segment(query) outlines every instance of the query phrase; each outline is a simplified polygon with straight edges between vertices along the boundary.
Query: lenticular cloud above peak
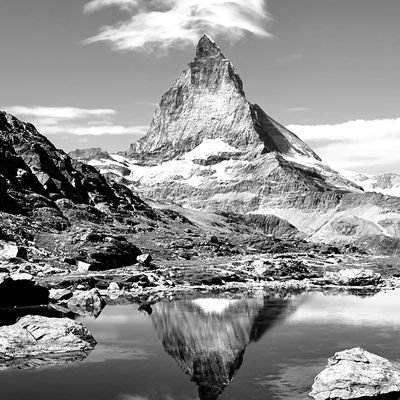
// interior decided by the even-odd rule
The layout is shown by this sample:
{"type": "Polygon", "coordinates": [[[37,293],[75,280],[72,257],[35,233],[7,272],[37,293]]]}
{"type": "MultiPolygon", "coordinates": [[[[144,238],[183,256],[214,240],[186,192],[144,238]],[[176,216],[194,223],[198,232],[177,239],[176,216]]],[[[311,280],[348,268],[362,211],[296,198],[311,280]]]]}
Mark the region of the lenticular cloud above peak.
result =
{"type": "Polygon", "coordinates": [[[84,12],[89,13],[108,7],[117,7],[126,13],[128,17],[114,26],[106,26],[96,35],[86,40],[85,44],[104,41],[110,42],[115,50],[124,51],[159,51],[164,52],[172,48],[180,48],[196,43],[205,31],[214,37],[224,37],[232,41],[238,40],[246,34],[250,34],[260,37],[271,37],[265,28],[266,21],[270,18],[265,6],[265,0],[145,0],[92,0],[85,5],[84,12]]]}

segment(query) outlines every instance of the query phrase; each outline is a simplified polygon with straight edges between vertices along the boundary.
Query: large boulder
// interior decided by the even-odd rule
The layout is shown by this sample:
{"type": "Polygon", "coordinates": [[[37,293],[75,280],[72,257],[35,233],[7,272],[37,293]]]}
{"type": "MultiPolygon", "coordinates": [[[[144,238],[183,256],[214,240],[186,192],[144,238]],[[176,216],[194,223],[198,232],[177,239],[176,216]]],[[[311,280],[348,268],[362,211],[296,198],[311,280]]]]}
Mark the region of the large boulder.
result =
{"type": "Polygon", "coordinates": [[[107,232],[89,230],[83,234],[79,233],[72,236],[68,245],[70,248],[70,254],[74,256],[76,260],[80,261],[82,266],[82,262],[86,264],[88,271],[113,269],[135,264],[141,252],[138,247],[129,241],[124,236],[118,235],[114,235],[107,232]]]}
{"type": "Polygon", "coordinates": [[[17,246],[17,245],[13,243],[9,243],[1,241],[0,244],[0,260],[7,260],[15,258],[18,258],[27,259],[27,250],[25,247],[17,246]]]}
{"type": "Polygon", "coordinates": [[[327,272],[324,277],[324,280],[328,283],[336,285],[347,286],[368,286],[372,285],[375,286],[380,283],[381,283],[382,279],[380,274],[368,269],[357,269],[350,268],[332,272],[327,272]]]}
{"type": "Polygon", "coordinates": [[[47,364],[57,364],[84,358],[96,346],[96,341],[86,327],[76,321],[66,318],[49,318],[41,316],[35,316],[29,315],[22,318],[14,325],[6,326],[0,328],[0,369],[5,369],[13,367],[23,368],[47,364]]]}
{"type": "Polygon", "coordinates": [[[315,379],[310,396],[317,400],[338,399],[336,400],[371,398],[392,393],[400,394],[400,366],[391,362],[386,359],[366,351],[358,347],[352,349],[339,352],[329,359],[326,369],[321,372],[315,379]]]}

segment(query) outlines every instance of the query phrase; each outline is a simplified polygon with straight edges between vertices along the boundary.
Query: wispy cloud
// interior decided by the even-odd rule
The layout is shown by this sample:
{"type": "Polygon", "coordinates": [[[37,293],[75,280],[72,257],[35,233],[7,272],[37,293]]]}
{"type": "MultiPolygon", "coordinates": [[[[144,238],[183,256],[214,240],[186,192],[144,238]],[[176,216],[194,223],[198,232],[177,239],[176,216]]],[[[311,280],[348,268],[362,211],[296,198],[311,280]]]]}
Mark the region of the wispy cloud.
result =
{"type": "Polygon", "coordinates": [[[134,0],[92,0],[84,6],[84,12],[86,13],[90,13],[101,9],[107,7],[116,6],[124,10],[129,10],[138,7],[139,3],[138,1],[134,0]]]}
{"type": "Polygon", "coordinates": [[[111,109],[85,109],[73,107],[50,107],[34,106],[30,107],[22,106],[12,106],[7,108],[7,112],[14,114],[18,114],[40,118],[51,118],[64,120],[73,119],[82,119],[90,117],[106,117],[111,116],[116,114],[116,111],[111,109]]]}
{"type": "Polygon", "coordinates": [[[148,126],[146,125],[130,126],[126,127],[118,125],[108,125],[86,126],[70,126],[52,126],[46,128],[45,133],[51,135],[56,135],[60,133],[82,136],[89,136],[112,135],[123,135],[127,134],[138,135],[143,135],[148,131],[148,126]]]}
{"type": "Polygon", "coordinates": [[[88,39],[83,43],[110,42],[115,50],[124,51],[132,50],[137,51],[151,51],[160,50],[164,52],[169,49],[175,47],[181,48],[196,42],[204,32],[216,37],[224,37],[232,41],[238,40],[246,34],[251,34],[261,37],[271,37],[264,26],[269,17],[264,0],[127,0],[93,0],[84,5],[84,12],[88,13],[112,6],[117,7],[126,12],[127,18],[113,26],[106,26],[101,29],[100,33],[88,39]]]}
{"type": "Polygon", "coordinates": [[[311,111],[311,108],[307,107],[291,107],[287,109],[287,111],[292,112],[306,112],[311,111]]]}
{"type": "Polygon", "coordinates": [[[374,170],[381,172],[385,170],[389,171],[397,164],[400,171],[399,155],[400,143],[400,118],[396,119],[364,120],[356,120],[338,124],[328,125],[291,125],[287,127],[297,134],[301,138],[307,142],[323,159],[337,169],[351,171],[370,171],[374,174],[374,170]]]}
{"type": "Polygon", "coordinates": [[[72,107],[54,107],[32,106],[24,106],[16,105],[18,106],[0,107],[10,113],[15,115],[23,120],[33,123],[42,134],[49,135],[65,135],[88,136],[113,135],[121,135],[130,134],[140,136],[146,133],[148,127],[143,125],[133,126],[122,126],[115,123],[114,119],[117,113],[114,109],[88,109],[72,107]]]}
{"type": "Polygon", "coordinates": [[[292,53],[294,54],[289,54],[281,57],[276,60],[277,64],[282,65],[288,65],[298,61],[304,59],[304,55],[299,53],[292,53]]]}

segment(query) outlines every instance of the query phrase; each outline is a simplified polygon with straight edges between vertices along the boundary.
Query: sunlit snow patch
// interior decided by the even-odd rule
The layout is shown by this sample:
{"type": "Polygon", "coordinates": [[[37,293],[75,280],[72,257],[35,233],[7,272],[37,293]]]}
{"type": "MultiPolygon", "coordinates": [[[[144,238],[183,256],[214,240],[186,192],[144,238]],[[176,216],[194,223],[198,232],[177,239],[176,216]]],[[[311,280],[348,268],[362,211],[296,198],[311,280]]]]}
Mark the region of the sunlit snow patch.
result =
{"type": "Polygon", "coordinates": [[[220,139],[204,139],[202,143],[192,150],[183,157],[187,160],[200,159],[206,159],[213,155],[217,155],[221,153],[236,153],[240,151],[232,146],[231,146],[220,139]]]}
{"type": "Polygon", "coordinates": [[[200,307],[203,312],[207,314],[221,314],[228,308],[233,304],[237,303],[237,300],[226,299],[210,298],[199,298],[201,299],[196,299],[192,301],[195,304],[199,307],[200,307]]]}

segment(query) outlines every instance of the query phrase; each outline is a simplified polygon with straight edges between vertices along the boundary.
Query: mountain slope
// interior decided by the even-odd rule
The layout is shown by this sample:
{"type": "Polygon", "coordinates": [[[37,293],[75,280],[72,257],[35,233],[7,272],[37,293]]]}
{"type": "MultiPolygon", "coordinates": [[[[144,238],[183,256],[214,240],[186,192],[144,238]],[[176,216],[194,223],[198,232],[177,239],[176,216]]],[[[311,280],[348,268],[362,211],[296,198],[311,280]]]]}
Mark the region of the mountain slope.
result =
{"type": "MultiPolygon", "coordinates": [[[[239,215],[224,215],[201,211],[193,211],[159,201],[149,203],[142,200],[126,186],[105,179],[97,169],[73,159],[62,151],[58,149],[29,123],[25,123],[5,112],[0,112],[0,257],[11,252],[3,249],[14,248],[16,254],[27,254],[28,260],[34,260],[35,266],[40,262],[49,263],[68,270],[75,269],[80,262],[86,263],[88,268],[97,270],[120,267],[133,264],[140,251],[151,253],[155,261],[175,259],[205,258],[248,253],[246,242],[251,253],[257,248],[297,251],[298,247],[316,249],[303,241],[303,236],[292,226],[277,218],[257,217],[246,219],[239,215]],[[282,244],[269,236],[273,232],[279,232],[280,236],[291,241],[282,244]],[[22,246],[21,252],[17,246],[22,246]]],[[[107,153],[94,149],[75,154],[80,157],[102,156],[109,157],[107,153]]]]}
{"type": "Polygon", "coordinates": [[[287,221],[313,241],[356,243],[360,240],[365,247],[376,238],[381,237],[380,243],[384,243],[382,251],[400,252],[399,226],[400,200],[375,193],[365,194],[362,188],[325,164],[305,143],[246,99],[241,79],[232,65],[215,43],[207,36],[203,36],[197,46],[195,59],[180,76],[169,91],[163,95],[147,134],[136,143],[124,154],[95,157],[87,162],[97,168],[108,178],[126,184],[144,198],[173,202],[187,208],[235,213],[273,215],[287,221]]]}

